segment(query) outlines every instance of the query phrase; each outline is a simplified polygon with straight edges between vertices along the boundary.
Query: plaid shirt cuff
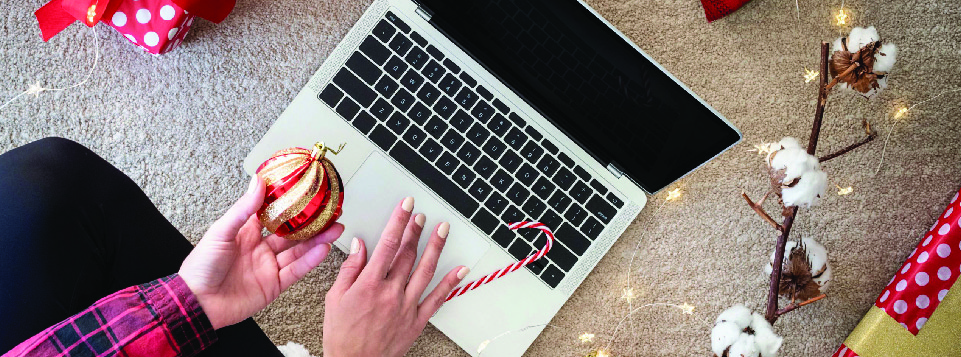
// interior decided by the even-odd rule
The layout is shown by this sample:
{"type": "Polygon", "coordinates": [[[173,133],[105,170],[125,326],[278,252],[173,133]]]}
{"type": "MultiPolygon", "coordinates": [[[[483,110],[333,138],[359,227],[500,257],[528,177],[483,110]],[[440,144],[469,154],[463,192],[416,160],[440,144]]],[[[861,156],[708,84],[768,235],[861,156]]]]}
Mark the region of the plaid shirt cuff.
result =
{"type": "Polygon", "coordinates": [[[196,298],[184,281],[177,273],[167,277],[137,286],[139,290],[145,295],[149,304],[154,310],[160,320],[166,328],[167,335],[179,349],[178,356],[193,356],[213,344],[217,339],[215,331],[196,298]]]}

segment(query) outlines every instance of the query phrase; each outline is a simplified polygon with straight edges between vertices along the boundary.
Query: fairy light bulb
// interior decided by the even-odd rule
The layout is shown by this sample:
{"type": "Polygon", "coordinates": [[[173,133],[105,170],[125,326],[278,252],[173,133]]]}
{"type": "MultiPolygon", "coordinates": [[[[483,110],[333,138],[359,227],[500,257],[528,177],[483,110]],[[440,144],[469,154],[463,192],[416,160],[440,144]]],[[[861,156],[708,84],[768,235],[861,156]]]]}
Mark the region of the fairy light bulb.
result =
{"type": "Polygon", "coordinates": [[[841,196],[846,195],[847,195],[853,192],[853,187],[850,186],[846,187],[843,188],[838,185],[836,185],[836,186],[838,190],[837,194],[841,196]]]}
{"type": "Polygon", "coordinates": [[[96,4],[92,4],[87,10],[87,19],[88,25],[92,25],[94,24],[94,20],[96,17],[96,4]]]}
{"type": "Polygon", "coordinates": [[[491,340],[484,340],[479,346],[477,352],[479,354],[483,352],[487,347],[490,344],[491,340]]]}
{"type": "Polygon", "coordinates": [[[838,13],[835,17],[838,26],[842,26],[845,25],[847,20],[849,16],[844,10],[845,9],[840,9],[838,13]]]}
{"type": "Polygon", "coordinates": [[[906,115],[908,111],[908,109],[904,107],[902,107],[895,112],[894,117],[895,119],[899,119],[906,115]]]}
{"type": "Polygon", "coordinates": [[[621,298],[627,300],[627,301],[631,301],[636,297],[633,288],[627,288],[623,289],[621,298]]]}
{"type": "Polygon", "coordinates": [[[590,343],[594,341],[595,335],[590,333],[585,333],[581,335],[579,337],[581,343],[590,343]]]}
{"type": "Polygon", "coordinates": [[[680,187],[675,189],[670,191],[668,191],[668,196],[666,197],[666,201],[670,201],[675,200],[681,197],[680,187]]]}
{"type": "Polygon", "coordinates": [[[804,77],[805,83],[809,83],[814,80],[816,80],[820,73],[819,71],[815,71],[805,68],[805,72],[804,77]]]}
{"type": "Polygon", "coordinates": [[[687,303],[686,301],[685,303],[679,306],[678,308],[682,310],[684,314],[693,315],[694,309],[695,311],[695,306],[687,303]]]}
{"type": "Polygon", "coordinates": [[[610,357],[610,353],[603,349],[597,350],[596,357],[610,357]]]}

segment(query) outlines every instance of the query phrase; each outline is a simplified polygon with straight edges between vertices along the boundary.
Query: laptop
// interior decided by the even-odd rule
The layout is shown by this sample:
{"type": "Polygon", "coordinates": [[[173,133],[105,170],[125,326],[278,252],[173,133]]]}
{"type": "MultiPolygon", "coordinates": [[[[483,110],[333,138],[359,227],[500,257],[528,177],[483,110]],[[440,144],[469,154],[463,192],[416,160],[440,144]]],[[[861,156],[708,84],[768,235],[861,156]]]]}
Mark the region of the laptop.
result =
{"type": "MultiPolygon", "coordinates": [[[[480,344],[505,332],[548,323],[646,204],[647,194],[657,192],[742,140],[738,130],[584,3],[576,0],[375,0],[247,157],[244,166],[249,174],[275,151],[292,146],[309,147],[320,140],[332,145],[347,144],[342,153],[331,157],[346,184],[342,218],[346,231],[335,245],[345,251],[355,235],[373,249],[393,208],[403,197],[415,196],[415,211],[426,214],[428,228],[444,220],[451,223],[451,232],[429,292],[449,270],[461,264],[471,268],[466,283],[526,257],[544,246],[546,236],[533,229],[510,231],[506,223],[536,219],[552,228],[557,240],[549,254],[530,265],[447,302],[430,321],[469,354],[477,355],[480,344]]],[[[544,327],[537,327],[499,337],[482,352],[488,356],[521,356],[544,327]]]]}

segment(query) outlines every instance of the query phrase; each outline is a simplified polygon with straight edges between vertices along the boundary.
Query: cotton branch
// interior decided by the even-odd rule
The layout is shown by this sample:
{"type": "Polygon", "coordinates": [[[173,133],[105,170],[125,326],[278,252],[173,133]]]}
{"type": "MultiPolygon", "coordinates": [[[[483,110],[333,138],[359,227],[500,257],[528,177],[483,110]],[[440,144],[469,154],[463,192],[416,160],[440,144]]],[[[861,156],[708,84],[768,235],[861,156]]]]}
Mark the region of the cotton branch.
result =
{"type": "Polygon", "coordinates": [[[758,203],[754,203],[749,197],[746,193],[742,192],[742,196],[750,207],[763,219],[774,227],[777,231],[782,231],[783,227],[774,220],[761,206],[763,202],[768,196],[770,192],[763,197],[758,203]]]}
{"type": "Polygon", "coordinates": [[[818,296],[805,301],[800,303],[794,303],[790,304],[783,309],[777,310],[776,315],[780,316],[794,310],[798,308],[820,300],[826,297],[825,293],[818,296]]]}
{"type": "Polygon", "coordinates": [[[877,132],[873,131],[870,124],[866,119],[862,119],[862,124],[864,128],[867,135],[864,139],[859,142],[850,145],[836,152],[820,157],[818,161],[822,163],[842,155],[853,150],[874,140],[877,136],[877,132]]]}

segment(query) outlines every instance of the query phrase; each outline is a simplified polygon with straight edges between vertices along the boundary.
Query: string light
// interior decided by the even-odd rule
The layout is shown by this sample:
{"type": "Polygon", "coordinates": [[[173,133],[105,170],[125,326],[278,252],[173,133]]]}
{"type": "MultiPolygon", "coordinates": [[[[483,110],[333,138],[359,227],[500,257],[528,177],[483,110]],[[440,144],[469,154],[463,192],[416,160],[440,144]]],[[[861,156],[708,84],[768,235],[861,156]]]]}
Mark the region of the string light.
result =
{"type": "MultiPolygon", "coordinates": [[[[900,107],[892,116],[895,120],[895,125],[897,124],[897,120],[904,117],[907,113],[916,107],[938,98],[947,94],[953,93],[961,91],[960,87],[955,89],[947,90],[907,107],[900,107]]],[[[882,152],[875,174],[879,173],[881,167],[884,161],[887,146],[892,133],[896,127],[892,127],[887,134],[883,145],[882,152]]]]}
{"type": "Polygon", "coordinates": [[[846,20],[848,19],[849,15],[845,12],[843,8],[841,8],[835,17],[838,26],[841,26],[846,25],[846,20]]]}
{"type": "Polygon", "coordinates": [[[590,333],[585,333],[581,335],[579,337],[581,343],[590,343],[594,341],[595,335],[590,333]]]}
{"type": "Polygon", "coordinates": [[[53,91],[63,91],[75,88],[86,84],[90,79],[98,66],[100,58],[100,53],[99,38],[97,35],[95,27],[91,27],[90,32],[94,40],[95,56],[94,61],[87,74],[82,80],[70,86],[59,88],[47,88],[42,86],[39,81],[29,85],[28,89],[18,94],[0,105],[0,111],[19,98],[26,95],[34,95],[37,99],[42,92],[53,91]]]}
{"type": "Polygon", "coordinates": [[[850,186],[843,188],[838,185],[836,185],[836,186],[838,190],[837,194],[841,196],[846,195],[847,195],[853,192],[853,187],[850,186]]]}
{"type": "Polygon", "coordinates": [[[606,350],[602,349],[601,349],[597,351],[595,355],[597,357],[610,357],[610,355],[606,350]]]}
{"type": "Polygon", "coordinates": [[[685,303],[679,306],[678,308],[682,310],[684,314],[693,315],[694,309],[695,311],[695,306],[687,303],[686,301],[685,303]]]}
{"type": "Polygon", "coordinates": [[[624,288],[622,294],[621,298],[628,301],[631,301],[636,298],[633,288],[629,287],[628,288],[624,288]]]}
{"type": "Polygon", "coordinates": [[[804,77],[805,83],[808,83],[812,81],[817,79],[821,72],[817,71],[810,70],[806,68],[805,67],[805,72],[804,77]]]}
{"type": "Polygon", "coordinates": [[[477,352],[479,354],[483,352],[491,342],[491,340],[484,340],[479,346],[477,352]]]}
{"type": "Polygon", "coordinates": [[[675,189],[670,191],[668,191],[668,196],[666,197],[666,201],[670,201],[675,200],[681,197],[680,187],[675,189]]]}
{"type": "Polygon", "coordinates": [[[902,107],[896,111],[893,117],[895,118],[893,119],[899,119],[903,117],[908,112],[908,108],[904,107],[902,107]]]}

